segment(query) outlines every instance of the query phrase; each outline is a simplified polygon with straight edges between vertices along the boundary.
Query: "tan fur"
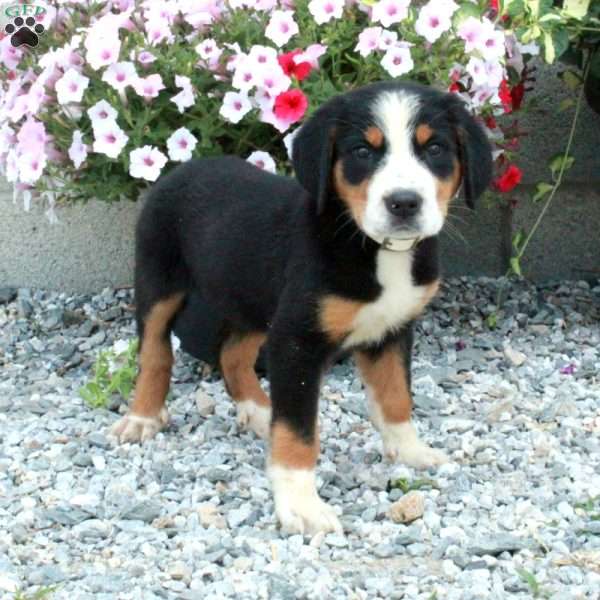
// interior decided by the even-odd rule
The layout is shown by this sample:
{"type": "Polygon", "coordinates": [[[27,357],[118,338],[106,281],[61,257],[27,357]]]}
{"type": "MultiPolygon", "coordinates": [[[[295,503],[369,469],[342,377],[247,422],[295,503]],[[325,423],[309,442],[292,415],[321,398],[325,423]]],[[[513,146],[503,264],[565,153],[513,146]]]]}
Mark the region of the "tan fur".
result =
{"type": "Polygon", "coordinates": [[[358,312],[365,306],[363,302],[352,300],[348,300],[334,295],[330,295],[323,298],[320,305],[319,316],[322,330],[327,334],[331,341],[338,342],[351,332],[353,322],[358,312]]]}
{"type": "Polygon", "coordinates": [[[425,286],[425,294],[422,305],[416,310],[412,316],[413,319],[417,318],[436,295],[439,289],[440,284],[440,280],[438,279],[425,286]]]}
{"type": "Polygon", "coordinates": [[[415,136],[418,144],[421,146],[425,145],[432,136],[434,131],[429,125],[425,124],[420,124],[422,125],[417,126],[415,132],[415,136]]]}
{"type": "Polygon", "coordinates": [[[270,399],[262,389],[254,368],[259,351],[266,339],[266,334],[258,332],[241,335],[233,335],[224,343],[220,356],[220,362],[227,389],[235,401],[253,400],[258,404],[264,406],[270,406],[270,399]]]}
{"type": "Polygon", "coordinates": [[[164,405],[170,382],[173,357],[169,335],[167,333],[167,326],[180,307],[184,298],[184,294],[177,294],[154,305],[144,321],[144,333],[139,355],[139,372],[136,384],[133,403],[131,409],[133,415],[148,417],[157,417],[164,405]]]}
{"type": "Polygon", "coordinates": [[[365,353],[358,351],[354,353],[355,360],[365,383],[372,389],[373,399],[381,409],[381,413],[386,423],[398,423],[410,420],[412,405],[412,401],[406,371],[403,364],[401,355],[396,351],[388,349],[375,359],[365,353]]]}
{"type": "Polygon", "coordinates": [[[270,456],[272,465],[283,466],[288,468],[301,469],[314,469],[316,464],[319,451],[319,438],[318,431],[315,431],[314,438],[312,443],[308,443],[300,437],[288,426],[284,423],[280,422],[276,422],[273,426],[271,434],[271,452],[270,456]]]}
{"type": "Polygon", "coordinates": [[[344,178],[343,171],[343,166],[341,161],[337,161],[333,170],[333,177],[335,189],[337,194],[347,206],[356,223],[360,226],[362,222],[364,213],[366,207],[368,188],[370,180],[367,178],[357,185],[352,185],[344,178]]]}
{"type": "Polygon", "coordinates": [[[382,145],[384,140],[384,136],[383,132],[379,128],[375,126],[370,126],[365,132],[365,138],[369,143],[369,144],[375,148],[380,148],[382,145]]]}
{"type": "Polygon", "coordinates": [[[438,204],[445,217],[448,212],[449,204],[455,196],[459,189],[462,177],[462,171],[458,161],[455,161],[453,172],[447,179],[442,180],[438,180],[437,189],[437,198],[438,204]]]}

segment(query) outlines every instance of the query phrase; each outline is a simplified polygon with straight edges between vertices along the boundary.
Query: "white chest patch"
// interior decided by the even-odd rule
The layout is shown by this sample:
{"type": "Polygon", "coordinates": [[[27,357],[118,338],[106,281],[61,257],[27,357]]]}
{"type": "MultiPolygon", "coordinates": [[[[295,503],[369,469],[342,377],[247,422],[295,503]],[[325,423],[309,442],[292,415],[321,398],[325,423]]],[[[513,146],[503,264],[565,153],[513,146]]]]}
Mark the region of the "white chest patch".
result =
{"type": "Polygon", "coordinates": [[[382,288],[380,296],[373,302],[360,309],[353,320],[352,331],[344,341],[343,347],[347,348],[361,344],[378,342],[391,330],[397,329],[415,317],[421,310],[429,296],[429,286],[420,286],[414,285],[412,277],[412,252],[395,252],[380,250],[377,257],[377,279],[382,288]]]}

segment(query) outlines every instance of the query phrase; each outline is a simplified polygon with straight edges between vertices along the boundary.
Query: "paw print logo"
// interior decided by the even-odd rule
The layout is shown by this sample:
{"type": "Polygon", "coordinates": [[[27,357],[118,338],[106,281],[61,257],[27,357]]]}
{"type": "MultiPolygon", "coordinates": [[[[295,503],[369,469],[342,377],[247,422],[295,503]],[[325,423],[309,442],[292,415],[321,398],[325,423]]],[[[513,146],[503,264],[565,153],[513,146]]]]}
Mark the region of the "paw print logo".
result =
{"type": "Polygon", "coordinates": [[[39,40],[38,36],[44,32],[44,26],[41,24],[37,24],[34,18],[30,16],[24,20],[22,17],[16,17],[13,22],[6,25],[4,29],[5,33],[11,36],[11,43],[14,47],[18,47],[22,45],[27,45],[31,47],[37,47],[39,40]]]}

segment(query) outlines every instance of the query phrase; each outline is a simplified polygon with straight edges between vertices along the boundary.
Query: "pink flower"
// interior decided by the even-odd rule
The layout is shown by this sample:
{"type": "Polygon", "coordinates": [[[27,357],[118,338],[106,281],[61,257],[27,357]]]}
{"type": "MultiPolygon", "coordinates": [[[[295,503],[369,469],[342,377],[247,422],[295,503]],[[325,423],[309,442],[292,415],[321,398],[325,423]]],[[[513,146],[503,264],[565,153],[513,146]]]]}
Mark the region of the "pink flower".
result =
{"type": "Polygon", "coordinates": [[[127,143],[128,137],[120,128],[115,121],[105,121],[94,129],[94,134],[93,151],[99,153],[104,154],[111,158],[117,158],[127,143]]]}
{"type": "Polygon", "coordinates": [[[76,130],[73,132],[72,143],[70,147],[69,146],[68,155],[73,162],[76,168],[80,167],[87,157],[88,153],[88,147],[83,141],[82,137],[82,133],[80,130],[76,130]]]}
{"type": "Polygon", "coordinates": [[[20,48],[15,48],[11,43],[9,35],[0,41],[0,62],[9,70],[15,69],[18,65],[23,55],[23,50],[20,48]]]}
{"type": "Polygon", "coordinates": [[[28,117],[21,127],[17,135],[18,146],[17,149],[20,154],[34,153],[38,152],[45,147],[48,137],[43,123],[34,119],[33,117],[28,117]]]}
{"type": "Polygon", "coordinates": [[[370,27],[365,29],[359,34],[358,43],[354,49],[356,51],[362,56],[364,57],[368,56],[372,52],[378,49],[382,32],[383,31],[381,27],[370,27]]]}
{"type": "Polygon", "coordinates": [[[380,62],[382,66],[392,77],[398,77],[411,71],[414,67],[414,63],[410,51],[409,47],[390,47],[380,62]]]}
{"type": "Polygon", "coordinates": [[[504,77],[504,69],[501,63],[497,61],[485,61],[472,56],[466,66],[466,70],[472,78],[474,86],[478,87],[483,86],[494,88],[499,87],[504,77]]]}
{"type": "Polygon", "coordinates": [[[182,91],[171,98],[171,102],[175,103],[180,113],[183,113],[185,109],[193,105],[194,103],[194,94],[190,78],[183,76],[176,75],[175,82],[177,87],[181,88],[182,91]]]}
{"type": "Polygon", "coordinates": [[[488,19],[484,18],[480,21],[473,17],[468,17],[460,26],[457,32],[460,38],[465,41],[465,52],[479,51],[484,60],[492,60],[501,58],[506,53],[505,42],[505,35],[501,30],[496,30],[493,23],[488,19]]]}
{"type": "Polygon", "coordinates": [[[13,148],[17,141],[17,138],[15,133],[8,123],[4,123],[0,128],[0,155],[7,153],[11,148],[13,148]]]}
{"type": "Polygon", "coordinates": [[[145,67],[149,65],[155,61],[156,59],[155,55],[154,55],[150,52],[146,50],[142,50],[137,57],[137,61],[143,66],[145,67]]]}
{"type": "Polygon", "coordinates": [[[282,93],[277,96],[275,100],[273,111],[278,118],[288,122],[290,124],[297,122],[303,117],[308,107],[308,100],[303,92],[297,89],[293,89],[282,93]]]}
{"type": "Polygon", "coordinates": [[[291,38],[299,32],[298,24],[293,20],[293,11],[281,10],[276,10],[271,13],[271,17],[265,31],[265,36],[269,39],[274,42],[276,46],[280,47],[287,43],[291,38]]]}
{"type": "Polygon", "coordinates": [[[317,24],[321,25],[333,19],[341,19],[346,0],[311,0],[308,5],[309,11],[314,18],[317,24]]]}
{"type": "Polygon", "coordinates": [[[267,68],[258,74],[256,82],[257,87],[264,89],[273,97],[287,90],[291,84],[291,80],[283,71],[281,67],[278,64],[275,66],[267,68]]]}
{"type": "Polygon", "coordinates": [[[56,83],[55,87],[59,104],[66,104],[72,102],[81,102],[83,94],[89,83],[89,79],[73,68],[70,68],[56,83]]]}
{"type": "Polygon", "coordinates": [[[162,19],[156,18],[146,22],[145,26],[147,43],[153,46],[155,46],[163,42],[171,43],[174,41],[175,37],[171,29],[168,21],[162,19]]]}
{"type": "Polygon", "coordinates": [[[206,60],[218,58],[221,55],[222,51],[217,45],[215,41],[210,38],[206,38],[195,47],[195,51],[198,53],[201,58],[206,60]]]}
{"type": "Polygon", "coordinates": [[[158,96],[159,92],[165,88],[160,74],[152,74],[144,78],[140,77],[133,81],[133,86],[137,94],[147,99],[150,98],[154,98],[158,96]]]}
{"type": "Polygon", "coordinates": [[[224,97],[223,103],[219,111],[220,115],[227,120],[235,124],[237,124],[252,108],[249,98],[246,94],[237,92],[227,92],[224,97]]]}
{"type": "Polygon", "coordinates": [[[445,32],[449,30],[452,24],[451,17],[458,7],[452,0],[430,0],[419,12],[419,16],[415,24],[415,31],[429,42],[434,43],[445,32]]]}
{"type": "Polygon", "coordinates": [[[257,167],[271,173],[276,173],[276,165],[274,160],[271,155],[267,152],[261,151],[256,151],[249,155],[246,160],[257,167]]]}
{"type": "Polygon", "coordinates": [[[96,26],[93,27],[85,38],[84,45],[86,49],[86,58],[92,69],[97,70],[103,66],[107,66],[118,61],[121,45],[118,35],[116,31],[96,26]]]}
{"type": "Polygon", "coordinates": [[[259,118],[261,122],[267,123],[271,125],[276,128],[279,132],[283,133],[288,130],[292,123],[286,119],[281,118],[277,116],[272,108],[262,108],[259,118]]]}
{"type": "Polygon", "coordinates": [[[106,100],[100,100],[89,109],[87,113],[94,129],[116,120],[118,114],[116,109],[111,106],[106,100]]]}
{"type": "Polygon", "coordinates": [[[381,34],[379,41],[379,49],[385,51],[397,45],[398,43],[398,36],[397,32],[384,29],[381,34]]]}
{"type": "Polygon", "coordinates": [[[153,182],[158,178],[162,169],[167,161],[167,157],[155,147],[147,145],[130,152],[129,156],[130,160],[129,172],[132,177],[143,179],[153,182]]]}
{"type": "Polygon", "coordinates": [[[327,46],[320,44],[311,44],[303,51],[294,56],[294,61],[297,65],[303,62],[308,62],[314,70],[319,68],[319,64],[318,60],[322,55],[326,53],[327,46]]]}
{"type": "Polygon", "coordinates": [[[274,48],[260,45],[253,45],[250,50],[247,57],[249,65],[254,64],[255,68],[262,69],[271,66],[276,66],[278,63],[278,56],[277,52],[274,48]]]}
{"type": "Polygon", "coordinates": [[[372,13],[372,21],[381,23],[384,27],[388,27],[403,20],[407,17],[410,0],[381,0],[373,6],[372,13]]]}
{"type": "Polygon", "coordinates": [[[35,153],[33,154],[27,154],[19,156],[18,162],[19,174],[19,181],[23,183],[34,184],[41,176],[46,165],[47,159],[46,155],[43,153],[35,153]]]}
{"type": "Polygon", "coordinates": [[[111,65],[106,69],[102,76],[102,80],[118,91],[124,90],[127,86],[132,85],[137,78],[135,67],[132,62],[119,62],[111,65]]]}
{"type": "Polygon", "coordinates": [[[197,144],[197,140],[186,127],[181,127],[174,132],[167,140],[167,146],[169,158],[173,161],[187,161],[192,157],[192,153],[197,144]]]}

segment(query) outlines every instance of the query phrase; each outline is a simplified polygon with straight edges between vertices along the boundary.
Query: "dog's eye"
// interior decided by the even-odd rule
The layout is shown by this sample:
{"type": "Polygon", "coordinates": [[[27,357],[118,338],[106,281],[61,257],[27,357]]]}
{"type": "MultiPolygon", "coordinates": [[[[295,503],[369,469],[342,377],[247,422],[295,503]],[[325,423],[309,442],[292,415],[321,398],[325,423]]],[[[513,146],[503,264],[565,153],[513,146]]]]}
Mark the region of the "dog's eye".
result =
{"type": "Polygon", "coordinates": [[[362,145],[355,148],[354,148],[353,152],[354,156],[362,160],[364,160],[370,158],[372,153],[370,148],[366,146],[362,145]]]}
{"type": "Polygon", "coordinates": [[[427,152],[432,156],[439,156],[442,152],[443,150],[441,145],[437,143],[433,143],[427,146],[427,152]]]}

